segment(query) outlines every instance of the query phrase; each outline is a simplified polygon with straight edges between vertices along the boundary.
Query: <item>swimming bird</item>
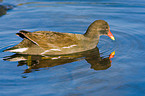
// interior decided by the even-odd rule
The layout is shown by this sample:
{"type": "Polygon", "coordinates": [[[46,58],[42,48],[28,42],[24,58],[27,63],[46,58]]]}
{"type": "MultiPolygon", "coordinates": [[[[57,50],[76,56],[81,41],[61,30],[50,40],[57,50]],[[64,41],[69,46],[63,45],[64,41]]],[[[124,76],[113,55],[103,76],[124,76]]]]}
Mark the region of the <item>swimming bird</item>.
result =
{"type": "Polygon", "coordinates": [[[40,31],[30,32],[22,30],[18,33],[15,34],[17,35],[24,39],[24,40],[17,45],[11,48],[4,50],[4,52],[6,51],[13,52],[21,54],[41,55],[59,55],[70,54],[85,51],[90,50],[96,47],[99,41],[99,39],[101,35],[105,35],[109,36],[112,40],[116,40],[115,39],[110,30],[110,28],[107,22],[103,20],[97,20],[90,24],[90,25],[87,30],[84,34],[83,34],[63,33],[50,31],[40,31]]]}
{"type": "Polygon", "coordinates": [[[2,4],[4,5],[0,4],[0,16],[4,15],[8,12],[6,11],[12,9],[16,6],[13,5],[7,4],[2,4]]]}

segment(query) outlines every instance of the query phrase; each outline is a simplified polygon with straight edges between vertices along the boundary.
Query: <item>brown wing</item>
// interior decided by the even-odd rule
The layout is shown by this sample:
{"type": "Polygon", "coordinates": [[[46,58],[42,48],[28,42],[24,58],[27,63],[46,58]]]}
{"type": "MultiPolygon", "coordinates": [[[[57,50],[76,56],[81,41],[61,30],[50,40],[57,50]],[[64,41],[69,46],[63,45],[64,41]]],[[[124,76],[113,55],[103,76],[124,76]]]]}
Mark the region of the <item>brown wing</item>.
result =
{"type": "Polygon", "coordinates": [[[44,49],[53,48],[58,48],[66,46],[70,46],[71,45],[76,44],[76,38],[75,40],[73,33],[71,36],[70,34],[72,33],[63,33],[48,31],[37,31],[32,33],[30,32],[24,31],[20,31],[21,35],[22,34],[27,38],[32,41],[39,46],[44,49]]]}

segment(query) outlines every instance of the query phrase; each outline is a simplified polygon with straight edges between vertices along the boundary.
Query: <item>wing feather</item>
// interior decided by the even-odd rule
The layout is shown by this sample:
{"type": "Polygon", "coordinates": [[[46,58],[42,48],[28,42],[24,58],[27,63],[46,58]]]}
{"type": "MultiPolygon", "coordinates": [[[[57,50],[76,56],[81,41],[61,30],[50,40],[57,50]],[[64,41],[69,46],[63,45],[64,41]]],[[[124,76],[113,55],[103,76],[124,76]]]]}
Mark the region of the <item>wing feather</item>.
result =
{"type": "Polygon", "coordinates": [[[73,45],[77,43],[75,38],[73,34],[71,36],[70,34],[72,33],[64,33],[56,32],[48,31],[44,31],[28,32],[20,31],[21,35],[22,34],[27,38],[36,44],[40,47],[44,49],[53,48],[59,48],[61,47],[73,45]]]}

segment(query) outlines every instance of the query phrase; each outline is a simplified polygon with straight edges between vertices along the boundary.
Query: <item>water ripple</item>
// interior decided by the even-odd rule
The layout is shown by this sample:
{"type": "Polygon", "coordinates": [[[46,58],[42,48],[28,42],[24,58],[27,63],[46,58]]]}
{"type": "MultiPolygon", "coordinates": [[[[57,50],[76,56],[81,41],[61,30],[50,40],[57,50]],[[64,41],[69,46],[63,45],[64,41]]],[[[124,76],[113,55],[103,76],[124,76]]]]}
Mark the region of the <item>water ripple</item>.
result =
{"type": "Polygon", "coordinates": [[[125,56],[123,55],[130,56],[134,56],[136,55],[140,57],[140,56],[144,56],[145,55],[143,51],[143,53],[138,52],[142,50],[142,52],[144,48],[145,50],[145,45],[143,45],[144,35],[141,36],[137,34],[133,34],[128,32],[117,31],[113,31],[117,33],[114,34],[116,40],[114,42],[110,40],[107,39],[109,38],[101,38],[100,41],[101,44],[99,44],[99,47],[103,54],[104,52],[104,54],[112,51],[119,51],[117,52],[121,55],[119,56],[125,56]]]}

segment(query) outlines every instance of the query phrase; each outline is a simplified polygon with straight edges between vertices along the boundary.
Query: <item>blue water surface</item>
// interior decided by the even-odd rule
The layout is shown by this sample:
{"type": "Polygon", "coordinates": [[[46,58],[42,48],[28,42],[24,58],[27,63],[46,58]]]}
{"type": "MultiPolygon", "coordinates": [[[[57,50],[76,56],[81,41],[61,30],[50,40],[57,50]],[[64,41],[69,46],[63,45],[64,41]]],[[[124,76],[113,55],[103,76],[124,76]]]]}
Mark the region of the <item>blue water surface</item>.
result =
{"type": "Polygon", "coordinates": [[[8,10],[6,15],[0,16],[0,83],[0,96],[66,96],[130,96],[145,96],[145,58],[145,42],[144,40],[145,36],[145,32],[144,28],[145,24],[145,0],[85,0],[87,1],[81,0],[40,0],[3,0],[2,4],[9,4],[16,5],[12,10],[8,10]],[[88,26],[94,21],[100,19],[107,21],[109,23],[111,31],[115,37],[115,42],[106,36],[101,36],[98,46],[99,50],[102,57],[108,57],[110,53],[114,51],[116,52],[115,56],[112,60],[111,66],[105,70],[94,70],[88,62],[84,59],[60,65],[49,67],[40,67],[36,69],[32,69],[31,72],[25,72],[28,67],[26,64],[19,66],[18,67],[19,61],[4,61],[4,57],[13,55],[15,53],[6,52],[2,52],[2,51],[19,43],[22,39],[14,34],[21,30],[27,30],[31,32],[41,30],[48,30],[67,33],[67,32],[79,34],[84,34],[88,26]]]}

